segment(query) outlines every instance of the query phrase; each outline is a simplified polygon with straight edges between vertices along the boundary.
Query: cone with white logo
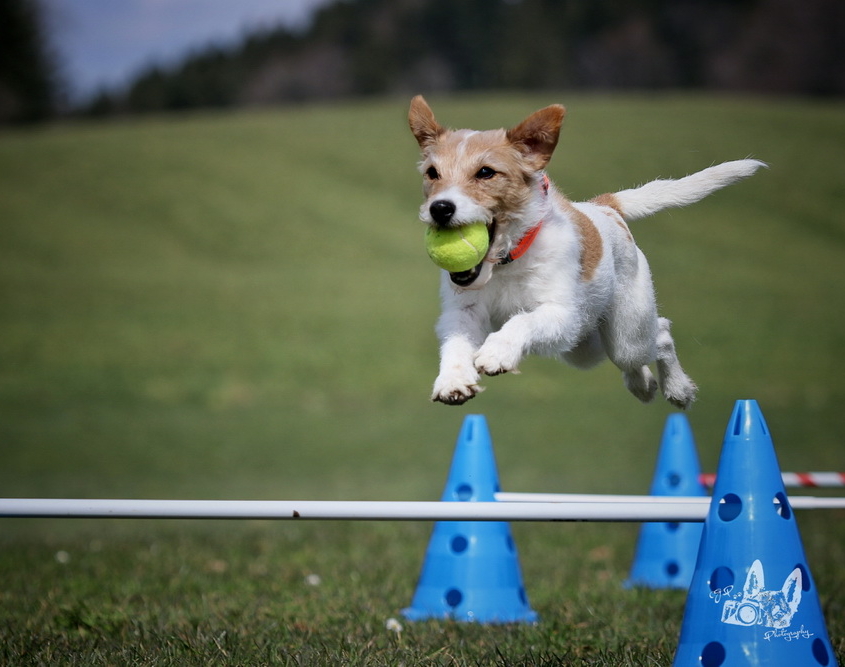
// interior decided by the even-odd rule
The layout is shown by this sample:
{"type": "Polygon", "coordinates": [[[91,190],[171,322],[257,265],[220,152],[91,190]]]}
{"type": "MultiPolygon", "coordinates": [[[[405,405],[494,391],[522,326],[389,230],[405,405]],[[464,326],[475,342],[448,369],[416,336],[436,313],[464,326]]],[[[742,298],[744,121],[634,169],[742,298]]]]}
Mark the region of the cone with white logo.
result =
{"type": "Polygon", "coordinates": [[[690,587],[674,665],[711,667],[758,666],[807,667],[836,665],[836,660],[825,625],[817,590],[808,565],[794,515],[787,499],[772,439],[756,400],[737,401],[726,431],[711,505],[705,522],[695,570],[690,587]]]}

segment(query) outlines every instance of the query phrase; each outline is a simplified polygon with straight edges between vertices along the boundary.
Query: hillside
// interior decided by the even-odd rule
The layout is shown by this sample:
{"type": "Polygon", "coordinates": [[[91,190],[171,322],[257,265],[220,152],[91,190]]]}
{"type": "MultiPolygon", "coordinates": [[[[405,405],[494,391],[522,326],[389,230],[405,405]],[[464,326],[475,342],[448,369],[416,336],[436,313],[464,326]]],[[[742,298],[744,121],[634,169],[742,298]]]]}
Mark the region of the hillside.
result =
{"type": "MultiPolygon", "coordinates": [[[[4,496],[165,498],[434,500],[440,497],[461,422],[467,413],[487,416],[504,490],[643,494],[650,483],[668,404],[636,402],[610,364],[584,373],[541,358],[523,363],[521,374],[489,378],[484,393],[458,409],[428,402],[436,367],[437,272],[423,249],[416,145],[406,126],[406,97],[361,103],[254,112],[173,116],[0,132],[0,439],[3,449],[0,483],[4,496]]],[[[394,522],[4,520],[0,534],[0,662],[7,664],[242,664],[571,665],[668,664],[677,646],[685,592],[623,589],[638,536],[635,524],[514,524],[528,598],[542,620],[537,626],[395,621],[411,600],[431,525],[394,522]]],[[[689,416],[704,471],[714,469],[734,401],[756,397],[765,413],[783,470],[843,470],[845,375],[842,358],[845,233],[839,147],[845,142],[845,114],[838,104],[685,96],[480,95],[430,99],[442,123],[476,127],[508,125],[547,103],[564,102],[570,111],[549,175],[577,200],[660,177],[680,176],[721,160],[754,155],[771,168],[688,209],[671,211],[637,223],[632,230],[652,265],[662,312],[672,319],[680,359],[702,391],[689,416]]],[[[842,512],[797,512],[807,553],[837,657],[845,656],[842,512]]]]}
{"type": "MultiPolygon", "coordinates": [[[[3,438],[8,462],[0,474],[8,493],[151,493],[185,488],[204,494],[273,495],[288,484],[304,494],[312,477],[333,479],[330,493],[420,494],[438,479],[432,471],[411,485],[381,472],[444,455],[463,410],[494,413],[510,447],[502,454],[512,474],[536,487],[576,481],[586,486],[639,488],[640,483],[614,478],[631,467],[646,475],[654,438],[668,406],[643,407],[626,394],[612,366],[584,374],[548,361],[530,361],[522,375],[488,380],[489,390],[462,410],[427,403],[437,364],[433,325],[437,312],[436,271],[425,255],[416,210],[419,203],[416,147],[405,126],[406,99],[367,104],[66,127],[35,133],[7,133],[0,137],[0,168],[6,187],[0,210],[4,241],[0,248],[3,438]],[[585,441],[614,452],[615,465],[598,475],[577,453],[585,441]],[[324,467],[340,451],[355,461],[356,476],[324,467]],[[202,453],[214,453],[202,478],[186,475],[202,453]],[[542,442],[534,456],[553,456],[540,467],[516,452],[542,442]],[[74,453],[59,467],[47,464],[57,452],[74,453]],[[126,476],[134,466],[152,466],[147,475],[126,476]],[[282,462],[296,451],[297,471],[282,462]],[[358,477],[380,483],[359,486],[358,477]]],[[[724,159],[754,155],[772,168],[693,207],[637,223],[633,231],[651,262],[664,315],[673,319],[681,361],[703,389],[692,416],[700,423],[711,461],[721,438],[723,414],[736,397],[759,398],[783,437],[784,458],[799,469],[810,451],[816,468],[841,466],[839,443],[844,436],[840,309],[844,231],[838,217],[837,137],[845,135],[840,107],[671,96],[662,98],[564,97],[570,112],[550,174],[574,199],[690,172],[724,159]]],[[[484,126],[508,124],[558,96],[435,98],[434,107],[445,123],[484,126]]]]}

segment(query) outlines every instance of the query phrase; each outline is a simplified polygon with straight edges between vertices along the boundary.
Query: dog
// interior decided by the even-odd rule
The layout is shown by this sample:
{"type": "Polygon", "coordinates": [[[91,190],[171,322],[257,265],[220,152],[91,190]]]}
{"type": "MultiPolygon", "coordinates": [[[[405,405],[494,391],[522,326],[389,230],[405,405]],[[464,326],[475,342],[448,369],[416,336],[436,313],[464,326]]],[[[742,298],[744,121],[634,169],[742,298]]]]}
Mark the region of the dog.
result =
{"type": "Polygon", "coordinates": [[[685,410],[696,398],[697,386],[684,371],[677,357],[668,319],[658,316],[652,279],[646,257],[636,245],[627,223],[670,207],[690,204],[753,173],[765,163],[749,159],[722,163],[678,180],[657,180],[640,187],[601,195],[587,202],[571,203],[551,182],[544,171],[557,144],[566,109],[558,104],[536,111],[510,130],[450,130],[441,126],[423,96],[414,97],[409,108],[409,126],[421,149],[424,201],[419,212],[422,222],[438,227],[452,227],[483,221],[487,226],[490,243],[482,262],[466,272],[443,272],[440,291],[443,308],[435,328],[440,342],[440,370],[433,387],[432,400],[460,406],[480,392],[479,377],[518,372],[520,361],[530,353],[556,358],[585,370],[608,358],[622,371],[627,390],[643,402],[652,401],[659,386],[667,401],[685,410]],[[656,364],[657,381],[648,366],[656,364]]]}

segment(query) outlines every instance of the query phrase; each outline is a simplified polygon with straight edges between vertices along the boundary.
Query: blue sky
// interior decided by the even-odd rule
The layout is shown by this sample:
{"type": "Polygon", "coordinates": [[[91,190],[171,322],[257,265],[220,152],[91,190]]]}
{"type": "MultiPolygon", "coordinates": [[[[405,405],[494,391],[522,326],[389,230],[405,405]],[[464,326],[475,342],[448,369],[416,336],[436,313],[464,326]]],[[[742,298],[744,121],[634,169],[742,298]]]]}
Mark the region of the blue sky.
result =
{"type": "Polygon", "coordinates": [[[53,49],[57,54],[63,76],[69,85],[72,100],[78,100],[95,92],[103,86],[117,86],[125,83],[143,68],[153,63],[173,63],[191,51],[213,43],[232,44],[252,29],[283,24],[293,28],[306,26],[316,8],[332,0],[43,0],[53,49]]]}

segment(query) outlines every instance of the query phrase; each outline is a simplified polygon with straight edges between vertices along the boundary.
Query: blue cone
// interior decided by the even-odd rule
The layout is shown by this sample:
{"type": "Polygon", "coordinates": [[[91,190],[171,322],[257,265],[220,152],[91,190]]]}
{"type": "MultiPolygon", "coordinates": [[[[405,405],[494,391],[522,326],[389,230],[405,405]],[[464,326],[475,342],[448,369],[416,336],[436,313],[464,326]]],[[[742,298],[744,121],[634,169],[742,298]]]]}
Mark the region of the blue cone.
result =
{"type": "Polygon", "coordinates": [[[711,667],[758,666],[806,667],[836,665],[836,660],[826,628],[816,588],[808,566],[793,512],[788,502],[769,430],[755,400],[737,401],[726,432],[711,505],[705,523],[695,571],[689,591],[674,665],[711,667]]]}
{"type": "MultiPolygon", "coordinates": [[[[462,521],[442,521],[435,524],[411,606],[401,611],[408,620],[447,619],[484,623],[537,622],[538,616],[530,607],[524,588],[516,549],[508,522],[462,521]]],[[[499,480],[490,436],[485,417],[470,414],[465,419],[458,439],[442,501],[495,501],[494,495],[499,489],[499,480]]]]}
{"type": "MultiPolygon", "coordinates": [[[[694,571],[703,527],[701,523],[644,523],[641,528],[634,560],[626,587],[642,586],[652,588],[688,588],[694,571]]],[[[685,415],[678,413],[669,416],[664,427],[656,468],[650,490],[652,496],[706,496],[706,491],[699,481],[700,467],[691,427],[685,415]]]]}

